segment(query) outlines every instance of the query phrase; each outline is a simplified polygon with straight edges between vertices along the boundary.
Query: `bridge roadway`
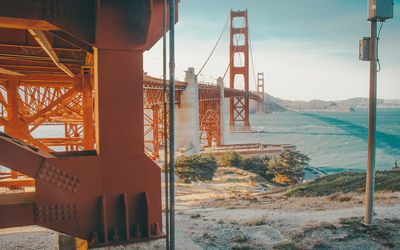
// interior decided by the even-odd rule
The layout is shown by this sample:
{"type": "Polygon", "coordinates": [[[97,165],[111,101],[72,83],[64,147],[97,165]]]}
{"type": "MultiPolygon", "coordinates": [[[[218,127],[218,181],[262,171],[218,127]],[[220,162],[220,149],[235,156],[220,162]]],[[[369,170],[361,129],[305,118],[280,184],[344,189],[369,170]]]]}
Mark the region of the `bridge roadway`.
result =
{"type": "MultiPolygon", "coordinates": [[[[91,94],[91,79],[83,79],[79,77],[71,78],[64,76],[11,76],[0,75],[0,125],[7,132],[36,147],[46,150],[63,150],[68,151],[88,149],[93,149],[94,137],[94,128],[86,128],[92,136],[85,136],[85,124],[86,111],[95,109],[89,104],[93,103],[93,94],[91,94]],[[44,128],[49,126],[63,126],[58,130],[65,134],[58,133],[55,137],[44,135],[44,128]]],[[[157,159],[159,155],[159,149],[163,142],[163,114],[162,110],[163,98],[163,80],[145,75],[143,80],[144,98],[144,110],[145,148],[148,155],[153,159],[157,159]]],[[[207,120],[207,126],[200,126],[201,142],[210,146],[212,138],[218,139],[221,129],[219,124],[220,116],[220,87],[216,85],[204,84],[198,84],[199,121],[207,120]]],[[[176,95],[177,112],[179,113],[182,97],[188,87],[188,82],[182,81],[176,81],[175,89],[176,95]]],[[[245,91],[236,89],[224,88],[224,98],[242,97],[246,95],[245,91]]],[[[260,100],[259,95],[249,92],[250,98],[256,101],[260,100]]]]}

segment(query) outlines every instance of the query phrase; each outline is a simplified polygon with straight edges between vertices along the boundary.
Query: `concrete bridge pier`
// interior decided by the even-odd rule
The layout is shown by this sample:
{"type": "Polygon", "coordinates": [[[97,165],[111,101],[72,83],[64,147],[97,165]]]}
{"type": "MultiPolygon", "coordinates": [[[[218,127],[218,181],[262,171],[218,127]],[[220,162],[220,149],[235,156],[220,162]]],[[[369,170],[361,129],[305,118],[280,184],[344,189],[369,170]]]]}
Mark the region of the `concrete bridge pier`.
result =
{"type": "Polygon", "coordinates": [[[200,144],[199,121],[199,90],[197,78],[194,72],[194,68],[189,67],[186,72],[185,81],[187,82],[187,86],[186,90],[182,93],[180,106],[176,109],[175,118],[175,129],[176,151],[184,153],[185,155],[198,154],[200,153],[200,144]]]}

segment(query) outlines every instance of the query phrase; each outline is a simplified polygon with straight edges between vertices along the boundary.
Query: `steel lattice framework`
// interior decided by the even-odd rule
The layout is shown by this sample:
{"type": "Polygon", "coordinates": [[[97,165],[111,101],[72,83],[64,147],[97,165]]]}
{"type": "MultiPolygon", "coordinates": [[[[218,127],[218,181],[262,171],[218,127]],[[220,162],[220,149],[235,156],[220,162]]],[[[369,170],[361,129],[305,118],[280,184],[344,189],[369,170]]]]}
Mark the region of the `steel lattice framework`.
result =
{"type": "MultiPolygon", "coordinates": [[[[75,151],[94,148],[94,140],[93,93],[89,75],[86,83],[79,78],[72,80],[66,77],[56,77],[51,80],[45,77],[36,81],[26,77],[15,77],[11,80],[4,79],[0,80],[0,126],[4,126],[4,130],[11,135],[16,135],[22,140],[36,147],[49,151],[56,150],[75,151]],[[43,138],[31,136],[35,131],[47,126],[63,126],[64,136],[43,138]],[[85,117],[83,101],[90,106],[89,112],[85,117]],[[12,113],[17,109],[17,116],[7,116],[12,113]],[[85,127],[90,134],[84,135],[85,127]],[[16,98],[12,98],[14,90],[16,98]],[[17,83],[14,87],[13,81],[17,83]]],[[[163,122],[163,95],[162,80],[148,76],[144,76],[144,110],[145,152],[154,160],[158,159],[160,147],[163,147],[163,137],[164,133],[163,122]]],[[[199,109],[200,141],[203,146],[210,146],[214,137],[218,146],[221,142],[220,113],[220,88],[214,85],[199,84],[199,109]]],[[[179,107],[181,96],[186,87],[187,82],[177,82],[176,87],[175,103],[179,107]]],[[[246,91],[225,88],[225,96],[237,99],[246,95],[246,91]]],[[[257,94],[247,93],[252,99],[259,101],[257,94]]]]}

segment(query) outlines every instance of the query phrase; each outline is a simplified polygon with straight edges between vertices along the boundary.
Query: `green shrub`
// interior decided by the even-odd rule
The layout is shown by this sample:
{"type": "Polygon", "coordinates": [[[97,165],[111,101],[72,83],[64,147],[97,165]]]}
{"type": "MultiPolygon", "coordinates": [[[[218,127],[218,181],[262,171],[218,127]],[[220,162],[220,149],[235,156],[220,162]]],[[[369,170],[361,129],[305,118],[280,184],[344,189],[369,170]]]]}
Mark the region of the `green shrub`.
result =
{"type": "Polygon", "coordinates": [[[304,168],[308,163],[310,159],[309,157],[297,151],[286,151],[281,154],[275,159],[269,161],[267,169],[269,173],[274,177],[273,181],[280,184],[294,184],[302,181],[304,174],[304,168]]]}
{"type": "Polygon", "coordinates": [[[205,181],[212,180],[213,177],[217,168],[217,162],[214,156],[206,154],[200,154],[202,155],[181,156],[176,159],[175,168],[175,173],[179,178],[178,182],[183,183],[190,183],[196,181],[205,181]]]}
{"type": "Polygon", "coordinates": [[[242,158],[237,152],[231,151],[227,151],[229,152],[224,153],[218,161],[218,165],[222,167],[239,167],[241,163],[242,159],[242,158]]]}
{"type": "Polygon", "coordinates": [[[240,166],[240,168],[260,175],[266,178],[267,174],[267,166],[268,158],[252,157],[250,158],[246,158],[242,159],[240,166]]]}

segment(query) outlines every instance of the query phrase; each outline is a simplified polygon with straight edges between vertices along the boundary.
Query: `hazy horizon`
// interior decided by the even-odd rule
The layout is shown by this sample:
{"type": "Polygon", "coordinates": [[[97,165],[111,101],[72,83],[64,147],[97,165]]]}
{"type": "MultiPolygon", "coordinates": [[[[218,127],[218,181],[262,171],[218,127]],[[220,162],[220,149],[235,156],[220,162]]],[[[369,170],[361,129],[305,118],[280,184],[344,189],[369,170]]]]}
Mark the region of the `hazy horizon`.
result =
{"type": "MultiPolygon", "coordinates": [[[[362,97],[360,96],[352,97],[344,99],[333,99],[331,100],[315,99],[304,100],[300,99],[289,99],[281,98],[278,96],[273,96],[272,94],[273,97],[282,99],[290,101],[304,101],[308,102],[313,101],[327,101],[325,102],[334,101],[332,102],[344,101],[352,99],[363,98],[367,98],[368,100],[368,97],[362,97]]],[[[394,98],[390,99],[382,98],[378,98],[378,100],[387,100],[385,101],[396,100],[396,101],[399,100],[400,102],[400,98],[394,98]]],[[[270,94],[268,93],[267,93],[265,94],[270,94]]]]}
{"type": "MultiPolygon", "coordinates": [[[[319,100],[332,101],[360,97],[368,98],[369,88],[369,62],[358,61],[358,40],[370,34],[370,24],[367,20],[367,0],[300,0],[296,1],[284,0],[280,1],[258,0],[249,1],[229,0],[211,1],[181,0],[179,11],[179,20],[176,26],[176,75],[181,81],[184,77],[184,71],[189,67],[194,67],[197,72],[203,64],[215,43],[229,15],[230,9],[239,10],[248,9],[250,33],[254,58],[255,72],[265,72],[265,92],[275,97],[291,100],[319,100]]],[[[394,18],[387,21],[383,26],[379,46],[379,55],[382,69],[378,76],[378,99],[400,99],[400,50],[398,46],[400,39],[400,0],[395,0],[394,18]]],[[[199,81],[210,82],[223,75],[229,60],[229,28],[224,34],[213,56],[199,77],[199,81]]],[[[162,76],[162,40],[144,55],[144,70],[150,75],[157,77],[162,76]]],[[[250,61],[250,90],[256,89],[250,61]]],[[[225,84],[229,81],[227,76],[225,84]]]]}

